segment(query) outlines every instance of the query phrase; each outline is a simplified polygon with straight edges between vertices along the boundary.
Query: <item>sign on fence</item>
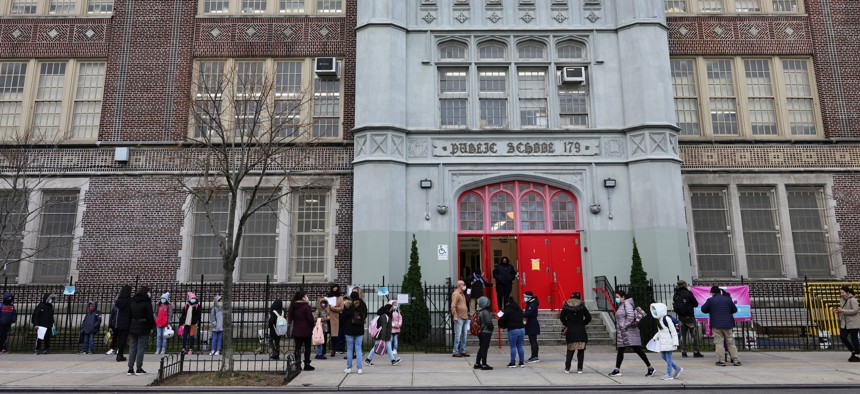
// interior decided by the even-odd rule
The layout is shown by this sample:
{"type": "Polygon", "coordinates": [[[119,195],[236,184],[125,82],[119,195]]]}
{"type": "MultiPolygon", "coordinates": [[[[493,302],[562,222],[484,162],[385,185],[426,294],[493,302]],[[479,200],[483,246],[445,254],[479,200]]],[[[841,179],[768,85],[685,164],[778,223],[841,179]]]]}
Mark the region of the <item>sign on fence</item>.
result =
{"type": "MultiPolygon", "coordinates": [[[[729,293],[738,310],[733,316],[736,322],[750,321],[752,320],[750,303],[749,286],[727,286],[721,288],[729,293]]],[[[711,287],[705,286],[692,286],[690,289],[696,298],[699,304],[695,309],[695,318],[699,321],[709,321],[709,314],[701,312],[701,307],[711,296],[710,291],[711,287]]]]}

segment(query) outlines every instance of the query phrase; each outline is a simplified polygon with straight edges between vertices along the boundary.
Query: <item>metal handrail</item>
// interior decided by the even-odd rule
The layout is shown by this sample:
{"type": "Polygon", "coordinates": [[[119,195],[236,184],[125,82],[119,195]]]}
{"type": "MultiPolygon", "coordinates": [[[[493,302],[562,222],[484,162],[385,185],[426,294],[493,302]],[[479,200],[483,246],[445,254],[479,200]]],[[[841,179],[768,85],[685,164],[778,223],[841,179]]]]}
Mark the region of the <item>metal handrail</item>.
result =
{"type": "Polygon", "coordinates": [[[593,288],[593,290],[598,296],[599,298],[599,293],[603,293],[608,303],[612,309],[613,313],[616,312],[616,308],[613,301],[612,300],[608,294],[605,288],[593,288]]]}

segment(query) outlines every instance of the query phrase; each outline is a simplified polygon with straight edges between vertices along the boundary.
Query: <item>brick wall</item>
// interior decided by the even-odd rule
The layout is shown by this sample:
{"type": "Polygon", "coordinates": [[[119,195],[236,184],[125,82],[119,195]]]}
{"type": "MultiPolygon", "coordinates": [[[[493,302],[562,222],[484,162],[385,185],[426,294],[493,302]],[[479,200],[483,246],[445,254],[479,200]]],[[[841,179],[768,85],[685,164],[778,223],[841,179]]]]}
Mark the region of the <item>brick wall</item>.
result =
{"type": "Polygon", "coordinates": [[[841,249],[841,256],[847,272],[847,279],[854,281],[860,281],[860,173],[856,173],[834,175],[833,182],[833,193],[837,203],[836,210],[836,219],[839,225],[839,243],[833,246],[841,249]]]}

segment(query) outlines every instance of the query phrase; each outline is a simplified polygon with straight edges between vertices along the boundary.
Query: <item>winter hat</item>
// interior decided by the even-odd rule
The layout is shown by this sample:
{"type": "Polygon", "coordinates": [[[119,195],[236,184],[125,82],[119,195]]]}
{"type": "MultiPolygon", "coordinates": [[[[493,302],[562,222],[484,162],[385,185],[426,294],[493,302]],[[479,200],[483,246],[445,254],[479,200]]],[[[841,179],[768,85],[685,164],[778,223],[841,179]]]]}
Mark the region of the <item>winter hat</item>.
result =
{"type": "Polygon", "coordinates": [[[170,294],[169,292],[164,292],[166,293],[162,294],[160,298],[165,300],[169,302],[169,298],[170,294]]]}
{"type": "Polygon", "coordinates": [[[688,286],[687,282],[684,280],[682,279],[677,281],[677,287],[682,288],[687,288],[688,286]]]}
{"type": "Polygon", "coordinates": [[[187,294],[188,300],[195,299],[197,298],[195,294],[193,292],[189,291],[187,294]]]}
{"type": "Polygon", "coordinates": [[[488,307],[490,302],[488,298],[484,296],[483,296],[478,299],[477,304],[477,309],[480,310],[486,309],[488,307]]]}
{"type": "Polygon", "coordinates": [[[719,287],[719,286],[714,285],[716,286],[712,286],[710,290],[710,293],[715,295],[717,294],[721,294],[722,292],[722,291],[719,287]]]}
{"type": "Polygon", "coordinates": [[[580,293],[575,291],[575,292],[572,293],[570,297],[572,299],[577,299],[581,300],[581,298],[582,298],[580,293]]]}
{"type": "Polygon", "coordinates": [[[534,296],[532,292],[531,291],[527,291],[523,294],[526,296],[531,297],[529,298],[534,298],[534,296]]]}

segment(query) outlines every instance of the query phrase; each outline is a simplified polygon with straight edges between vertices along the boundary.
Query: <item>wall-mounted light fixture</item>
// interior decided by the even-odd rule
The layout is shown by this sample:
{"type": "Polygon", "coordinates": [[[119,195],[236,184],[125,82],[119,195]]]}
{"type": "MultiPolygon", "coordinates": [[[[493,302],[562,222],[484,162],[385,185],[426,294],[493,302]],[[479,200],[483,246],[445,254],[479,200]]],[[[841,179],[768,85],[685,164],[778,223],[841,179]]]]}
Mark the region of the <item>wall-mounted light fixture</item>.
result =
{"type": "Polygon", "coordinates": [[[615,179],[611,178],[607,178],[605,179],[604,180],[604,187],[608,189],[615,188],[617,184],[617,182],[615,179]]]}
{"type": "Polygon", "coordinates": [[[428,189],[432,188],[432,181],[428,179],[424,179],[419,182],[421,189],[428,189]]]}

